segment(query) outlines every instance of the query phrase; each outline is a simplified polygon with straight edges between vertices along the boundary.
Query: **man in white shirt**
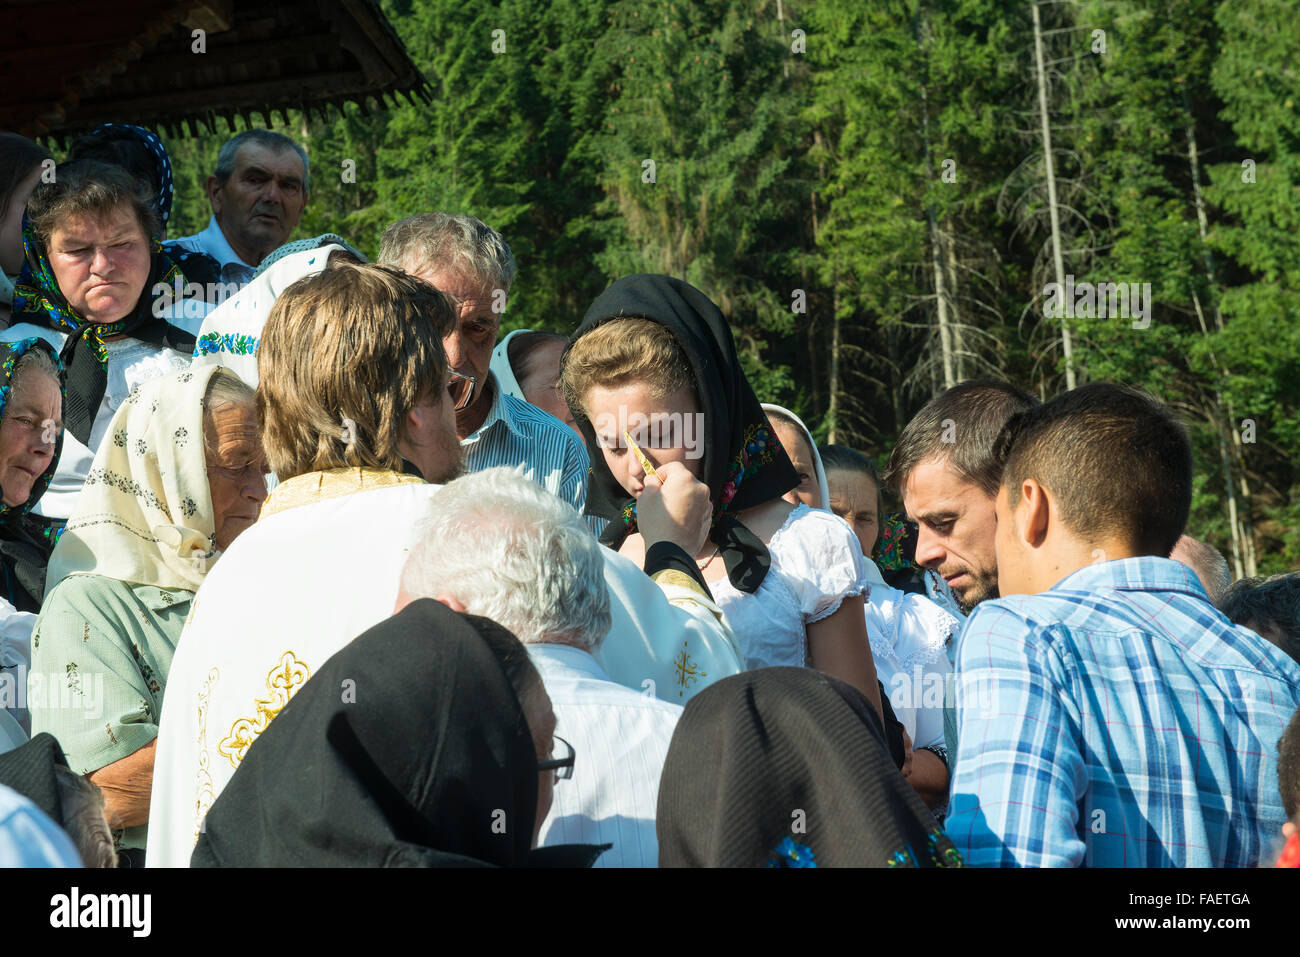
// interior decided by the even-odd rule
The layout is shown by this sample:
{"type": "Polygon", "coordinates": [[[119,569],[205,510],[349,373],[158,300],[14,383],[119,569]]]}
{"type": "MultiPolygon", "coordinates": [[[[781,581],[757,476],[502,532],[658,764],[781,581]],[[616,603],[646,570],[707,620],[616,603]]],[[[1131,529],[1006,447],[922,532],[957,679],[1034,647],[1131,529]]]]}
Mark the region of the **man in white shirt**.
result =
{"type": "Polygon", "coordinates": [[[221,267],[221,283],[242,285],[248,282],[265,256],[286,242],[301,219],[308,193],[308,159],[304,149],[285,135],[255,128],[235,135],[221,147],[214,173],[207,178],[206,190],[213,213],[205,231],[174,240],[166,244],[212,255],[221,267]]]}
{"type": "MultiPolygon", "coordinates": [[[[624,629],[611,632],[610,588],[606,587],[606,552],[590,535],[576,511],[510,469],[498,468],[470,474],[449,484],[430,500],[428,513],[403,573],[399,606],[421,597],[435,598],[457,611],[489,618],[513,631],[528,647],[556,715],[557,758],[571,746],[574,757],[571,777],[556,785],[551,811],[542,826],[539,846],[577,842],[614,845],[596,861],[596,867],[652,867],[657,865],[655,818],[659,778],[681,707],[655,697],[650,687],[638,691],[613,682],[592,654],[604,643],[637,640],[624,629]]],[[[706,488],[702,508],[696,510],[690,475],[666,474],[662,493],[641,501],[640,517],[688,554],[702,542],[711,518],[706,488]]],[[[682,638],[665,619],[659,626],[670,643],[682,638]]]]}

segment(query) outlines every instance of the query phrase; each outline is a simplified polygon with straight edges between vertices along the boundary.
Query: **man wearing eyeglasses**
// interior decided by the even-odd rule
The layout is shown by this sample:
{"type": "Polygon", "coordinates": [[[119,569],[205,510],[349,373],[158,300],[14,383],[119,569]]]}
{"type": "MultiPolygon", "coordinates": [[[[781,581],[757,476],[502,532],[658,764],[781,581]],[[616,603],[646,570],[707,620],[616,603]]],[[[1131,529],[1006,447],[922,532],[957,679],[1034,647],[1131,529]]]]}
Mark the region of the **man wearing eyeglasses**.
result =
{"type": "Polygon", "coordinates": [[[516,265],[509,247],[498,232],[472,216],[426,213],[393,223],[384,233],[377,264],[392,266],[425,280],[453,299],[457,312],[457,326],[442,340],[452,374],[449,389],[456,406],[456,429],[465,453],[465,468],[469,473],[497,466],[523,466],[525,476],[582,512],[585,502],[589,457],[577,435],[554,416],[503,392],[489,368],[516,265]]]}
{"type": "MultiPolygon", "coordinates": [[[[491,618],[521,639],[542,680],[545,694],[521,703],[538,747],[540,847],[572,843],[613,846],[594,863],[596,867],[657,867],[656,803],[663,764],[688,691],[648,666],[632,688],[617,682],[600,662],[606,645],[649,647],[659,641],[700,673],[699,688],[744,669],[734,637],[701,589],[692,601],[679,570],[648,578],[631,562],[598,544],[575,511],[506,467],[464,475],[432,495],[403,569],[396,610],[419,598],[433,598],[457,612],[491,618]]],[[[677,519],[666,513],[656,516],[649,533],[657,542],[692,545],[702,540],[712,515],[705,497],[703,509],[677,519]]]]}

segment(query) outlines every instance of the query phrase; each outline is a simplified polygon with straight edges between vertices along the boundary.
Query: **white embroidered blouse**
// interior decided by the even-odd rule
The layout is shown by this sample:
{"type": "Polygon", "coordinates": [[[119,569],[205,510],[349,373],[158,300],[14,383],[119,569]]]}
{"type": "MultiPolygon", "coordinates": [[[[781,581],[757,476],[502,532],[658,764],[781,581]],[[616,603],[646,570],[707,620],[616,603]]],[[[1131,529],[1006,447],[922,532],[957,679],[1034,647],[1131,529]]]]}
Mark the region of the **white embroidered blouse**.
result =
{"type": "Polygon", "coordinates": [[[768,543],[771,560],[769,571],[754,594],[741,593],[726,578],[710,583],[709,587],[738,641],[748,669],[772,666],[808,666],[807,625],[824,619],[838,610],[844,598],[863,594],[867,588],[865,561],[859,542],[848,524],[832,513],[797,505],[768,543]]]}

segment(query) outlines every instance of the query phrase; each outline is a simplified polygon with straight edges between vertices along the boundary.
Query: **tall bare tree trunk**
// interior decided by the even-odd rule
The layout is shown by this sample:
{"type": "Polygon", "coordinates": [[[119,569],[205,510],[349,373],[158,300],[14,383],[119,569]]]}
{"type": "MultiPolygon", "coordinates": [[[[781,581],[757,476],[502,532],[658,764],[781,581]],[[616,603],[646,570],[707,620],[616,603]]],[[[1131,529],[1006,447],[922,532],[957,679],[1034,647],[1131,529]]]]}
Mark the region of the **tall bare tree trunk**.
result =
{"type": "MultiPolygon", "coordinates": [[[[819,412],[822,408],[822,401],[814,346],[812,312],[807,313],[808,323],[808,342],[811,396],[813,409],[819,412]]],[[[810,189],[810,205],[813,249],[818,249],[820,230],[820,219],[816,188],[810,189]]],[[[814,147],[819,153],[823,140],[820,129],[814,129],[813,134],[814,147]]],[[[825,162],[818,162],[818,183],[824,183],[826,176],[825,162]]],[[[804,271],[804,288],[807,293],[809,284],[805,264],[804,271]]]]}
{"type": "MultiPolygon", "coordinates": [[[[953,346],[949,312],[950,304],[942,247],[933,204],[928,204],[926,210],[936,301],[936,316],[939,333],[944,389],[951,388],[956,382],[953,358],[953,346]]],[[[928,106],[927,77],[924,73],[920,86],[922,113],[922,125],[924,156],[928,182],[934,183],[935,172],[928,127],[928,106]]],[[[922,15],[919,11],[913,23],[924,71],[926,30],[922,22],[922,15]]]]}
{"type": "Polygon", "coordinates": [[[946,287],[950,302],[951,331],[956,381],[961,382],[967,378],[965,363],[966,346],[960,308],[958,304],[959,294],[955,232],[955,225],[950,217],[945,221],[943,233],[947,278],[946,287]]]}
{"type": "Polygon", "coordinates": [[[832,345],[830,361],[829,396],[827,416],[828,428],[828,443],[833,444],[837,441],[840,350],[841,346],[841,326],[839,312],[839,294],[837,277],[832,300],[832,345]]]}
{"type": "MultiPolygon", "coordinates": [[[[1041,135],[1043,143],[1045,172],[1047,186],[1053,260],[1055,279],[1063,291],[1065,283],[1059,212],[1057,198],[1048,108],[1047,81],[1044,63],[1041,26],[1037,0],[1030,0],[1033,24],[1041,135]]],[[[1074,389],[1076,385],[1071,334],[1067,315],[1061,317],[1062,346],[1064,358],[1067,389],[1074,389]]]]}
{"type": "Polygon", "coordinates": [[[944,263],[933,206],[928,206],[927,211],[927,219],[929,227],[931,254],[935,288],[936,310],[940,341],[944,389],[951,388],[956,382],[953,354],[952,332],[949,315],[949,302],[946,278],[947,271],[944,263]]]}
{"type": "MultiPolygon", "coordinates": [[[[1218,439],[1221,467],[1223,472],[1230,520],[1234,578],[1240,579],[1244,573],[1244,553],[1233,476],[1232,462],[1224,426],[1223,395],[1216,385],[1211,415],[1218,439]]],[[[1204,335],[1209,335],[1198,295],[1193,291],[1193,303],[1204,335]]]]}
{"type": "MultiPolygon", "coordinates": [[[[783,43],[788,42],[788,36],[785,31],[784,24],[784,13],[782,0],[777,0],[777,16],[781,38],[783,43]]],[[[789,78],[789,57],[786,57],[783,63],[783,77],[789,78]]]]}
{"type": "MultiPolygon", "coordinates": [[[[1236,413],[1230,400],[1225,401],[1220,384],[1227,373],[1211,350],[1211,358],[1221,382],[1215,384],[1215,403],[1216,423],[1224,464],[1225,482],[1231,523],[1235,578],[1256,576],[1257,568],[1253,523],[1250,516],[1251,497],[1236,413]],[[1227,455],[1222,416],[1225,410],[1228,418],[1228,431],[1232,437],[1232,457],[1227,455]],[[1242,497],[1242,508],[1238,507],[1231,466],[1232,458],[1236,463],[1236,470],[1242,497]]],[[[1222,331],[1224,324],[1215,293],[1217,286],[1212,252],[1208,243],[1208,222],[1201,185],[1198,149],[1194,123],[1188,122],[1186,133],[1194,201],[1212,312],[1217,330],[1222,331]]],[[[1208,338],[1208,329],[1198,296],[1193,298],[1203,335],[1208,338]]],[[[1190,106],[1184,93],[1184,102],[1190,117],[1190,106]]]]}

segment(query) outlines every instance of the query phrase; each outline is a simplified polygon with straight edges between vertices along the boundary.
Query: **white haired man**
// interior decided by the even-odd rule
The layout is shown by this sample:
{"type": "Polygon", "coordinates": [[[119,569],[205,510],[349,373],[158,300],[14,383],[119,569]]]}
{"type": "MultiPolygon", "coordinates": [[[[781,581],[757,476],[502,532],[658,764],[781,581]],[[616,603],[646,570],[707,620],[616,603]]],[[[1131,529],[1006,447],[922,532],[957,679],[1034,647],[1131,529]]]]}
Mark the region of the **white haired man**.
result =
{"type": "Polygon", "coordinates": [[[457,308],[457,325],[442,341],[451,367],[469,385],[470,398],[456,414],[456,428],[465,452],[465,469],[470,472],[497,466],[524,466],[524,475],[583,512],[589,461],[583,442],[562,421],[507,393],[490,369],[506,299],[517,269],[514,257],[501,234],[474,217],[433,212],[414,216],[392,224],[384,233],[377,262],[424,279],[449,296],[457,308]]]}
{"type": "MultiPolygon", "coordinates": [[[[570,744],[575,757],[571,779],[555,789],[553,806],[541,830],[539,846],[576,842],[614,845],[594,865],[600,867],[652,867],[658,865],[655,817],[659,778],[681,707],[613,681],[597,659],[604,645],[645,642],[646,632],[665,632],[672,650],[689,645],[690,635],[674,629],[667,606],[657,611],[649,599],[631,610],[640,628],[637,634],[617,598],[613,616],[607,579],[644,576],[593,539],[577,512],[510,469],[498,468],[464,476],[448,484],[430,500],[429,511],[403,572],[397,608],[420,597],[432,597],[456,611],[490,618],[514,632],[527,646],[543,681],[557,720],[556,736],[570,744]]],[[[709,683],[721,674],[710,664],[709,683]]]]}

